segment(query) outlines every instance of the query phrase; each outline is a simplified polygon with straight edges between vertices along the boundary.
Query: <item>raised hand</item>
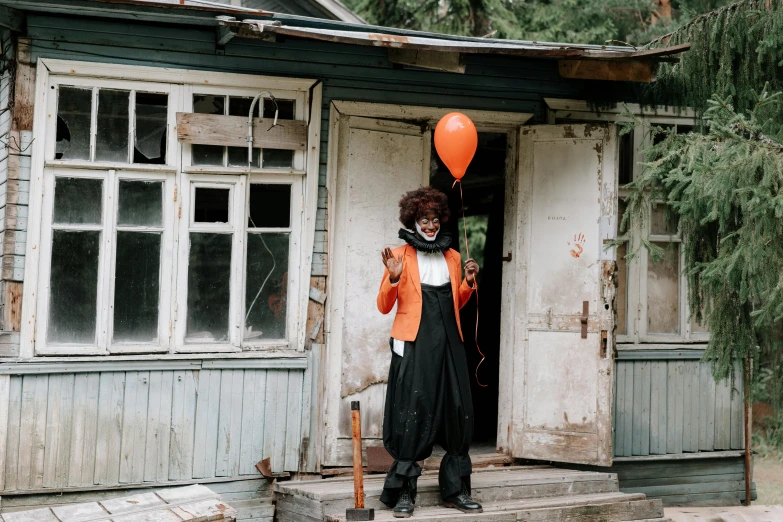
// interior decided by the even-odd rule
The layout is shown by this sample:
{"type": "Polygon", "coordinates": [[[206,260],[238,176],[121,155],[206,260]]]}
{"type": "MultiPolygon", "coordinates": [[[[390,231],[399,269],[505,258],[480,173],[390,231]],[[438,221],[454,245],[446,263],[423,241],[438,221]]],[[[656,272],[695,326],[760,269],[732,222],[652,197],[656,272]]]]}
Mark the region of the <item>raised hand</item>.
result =
{"type": "Polygon", "coordinates": [[[395,258],[390,248],[388,247],[381,251],[383,262],[389,272],[391,284],[398,282],[403,270],[403,257],[401,252],[398,258],[395,258]]]}
{"type": "Polygon", "coordinates": [[[466,260],[465,266],[466,282],[471,286],[475,286],[475,278],[479,271],[479,267],[477,263],[474,259],[470,258],[471,259],[466,260]]]}

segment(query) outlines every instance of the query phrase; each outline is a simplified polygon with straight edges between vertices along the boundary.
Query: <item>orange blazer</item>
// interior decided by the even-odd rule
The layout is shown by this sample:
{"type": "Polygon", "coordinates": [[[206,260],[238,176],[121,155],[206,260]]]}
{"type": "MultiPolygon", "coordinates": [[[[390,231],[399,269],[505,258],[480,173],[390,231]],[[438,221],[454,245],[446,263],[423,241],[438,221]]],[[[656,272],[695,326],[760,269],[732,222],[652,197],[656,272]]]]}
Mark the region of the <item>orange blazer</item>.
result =
{"type": "MultiPolygon", "coordinates": [[[[403,270],[397,285],[392,286],[389,279],[390,275],[388,269],[385,269],[377,300],[377,307],[381,313],[388,314],[397,302],[397,310],[391,333],[392,338],[404,341],[414,341],[417,336],[421,319],[422,309],[422,293],[416,248],[406,245],[392,250],[396,259],[403,253],[403,270]]],[[[469,286],[466,281],[461,279],[462,270],[460,254],[452,248],[444,252],[450,275],[457,326],[462,339],[459,311],[468,301],[474,289],[469,286]]]]}

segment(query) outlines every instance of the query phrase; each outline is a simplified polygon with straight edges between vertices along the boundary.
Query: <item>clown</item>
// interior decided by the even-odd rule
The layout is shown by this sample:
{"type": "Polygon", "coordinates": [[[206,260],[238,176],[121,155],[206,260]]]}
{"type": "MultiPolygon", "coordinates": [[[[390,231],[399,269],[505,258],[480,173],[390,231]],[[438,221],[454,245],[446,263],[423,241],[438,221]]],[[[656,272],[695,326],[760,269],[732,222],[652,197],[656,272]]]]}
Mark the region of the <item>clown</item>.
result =
{"type": "Polygon", "coordinates": [[[383,433],[384,445],[395,460],[386,477],[381,501],[393,509],[394,517],[409,518],[414,510],[417,480],[422,471],[417,462],[430,456],[435,443],[441,445],[446,453],[440,465],[439,484],[444,505],[471,513],[481,513],[483,508],[470,497],[471,460],[468,454],[473,432],[473,411],[467,362],[462,339],[459,311],[471,298],[479,268],[473,258],[466,261],[463,281],[460,254],[451,248],[451,237],[440,228],[449,220],[448,200],[445,194],[428,186],[405,194],[400,202],[400,220],[404,227],[398,235],[407,244],[393,250],[386,248],[381,253],[385,269],[377,300],[380,313],[387,314],[398,305],[391,333],[390,345],[392,353],[385,404],[383,433]]]}

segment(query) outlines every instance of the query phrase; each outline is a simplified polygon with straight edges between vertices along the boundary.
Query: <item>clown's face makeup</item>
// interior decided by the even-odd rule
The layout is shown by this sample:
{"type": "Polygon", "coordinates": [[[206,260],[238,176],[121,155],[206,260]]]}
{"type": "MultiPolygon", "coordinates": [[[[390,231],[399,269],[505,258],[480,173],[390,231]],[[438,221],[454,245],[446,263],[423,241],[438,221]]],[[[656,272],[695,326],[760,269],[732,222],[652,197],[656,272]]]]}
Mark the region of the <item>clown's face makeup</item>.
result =
{"type": "Polygon", "coordinates": [[[418,233],[425,241],[434,241],[437,237],[440,227],[440,220],[438,216],[435,212],[430,212],[420,217],[416,221],[415,226],[418,233]]]}

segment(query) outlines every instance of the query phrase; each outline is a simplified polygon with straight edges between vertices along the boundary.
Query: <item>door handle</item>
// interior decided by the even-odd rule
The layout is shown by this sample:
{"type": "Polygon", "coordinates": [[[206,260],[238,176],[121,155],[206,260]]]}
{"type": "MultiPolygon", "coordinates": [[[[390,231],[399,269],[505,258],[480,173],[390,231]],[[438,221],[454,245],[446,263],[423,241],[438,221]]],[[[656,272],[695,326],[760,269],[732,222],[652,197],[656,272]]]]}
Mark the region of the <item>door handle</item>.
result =
{"type": "Polygon", "coordinates": [[[587,336],[588,327],[589,307],[589,301],[583,301],[583,313],[580,318],[581,326],[581,338],[586,340],[587,336]]]}

